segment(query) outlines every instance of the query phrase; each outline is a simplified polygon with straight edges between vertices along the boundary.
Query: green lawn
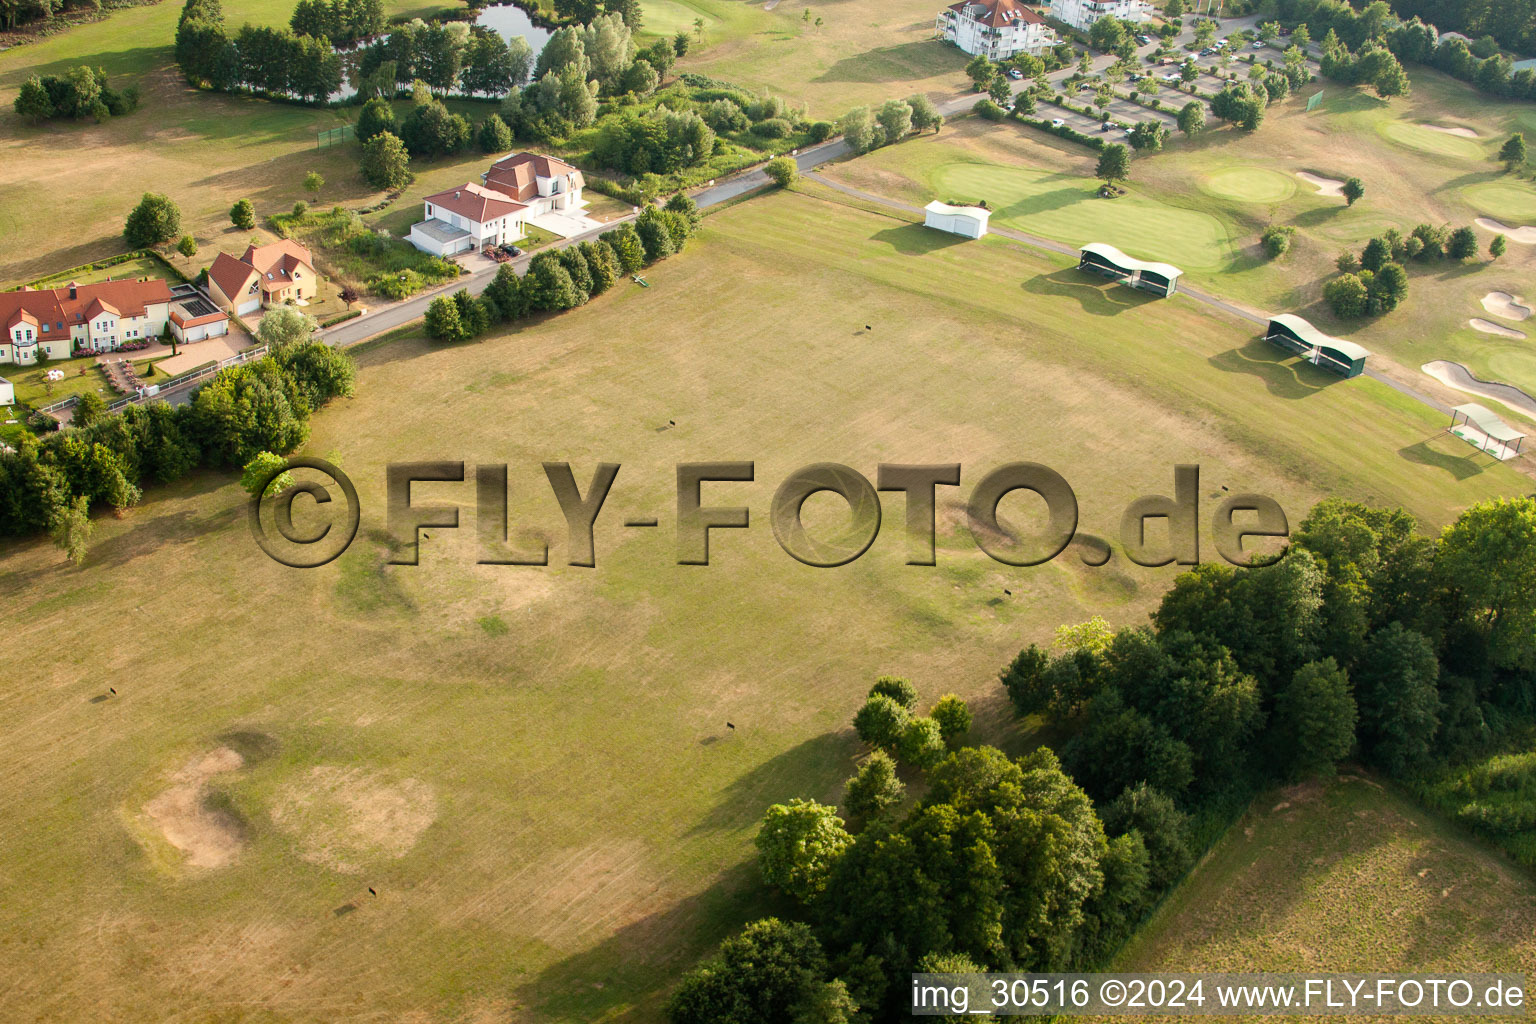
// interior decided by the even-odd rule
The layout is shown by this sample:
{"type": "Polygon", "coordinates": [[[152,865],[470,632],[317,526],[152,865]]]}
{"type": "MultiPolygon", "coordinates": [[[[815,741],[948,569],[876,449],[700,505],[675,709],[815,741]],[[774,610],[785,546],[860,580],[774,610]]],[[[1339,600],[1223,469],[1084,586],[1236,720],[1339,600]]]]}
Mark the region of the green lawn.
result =
{"type": "Polygon", "coordinates": [[[1277,203],[1290,198],[1296,193],[1299,179],[1279,171],[1248,165],[1238,165],[1213,171],[1201,177],[1197,182],[1201,189],[1214,196],[1246,203],[1277,203]]]}
{"type": "MultiPolygon", "coordinates": [[[[349,553],[320,570],[285,570],[255,550],[235,476],[209,473],[149,493],[125,518],[99,517],[86,565],[71,569],[45,540],[0,546],[0,583],[12,610],[11,691],[0,727],[0,814],[4,819],[1,983],[15,1012],[39,1021],[200,1019],[232,1014],[296,1021],[359,1022],[385,1019],[654,1022],[671,979],[743,919],[773,911],[758,885],[750,841],[765,804],[799,794],[835,801],[856,746],[846,723],[875,674],[903,673],[928,694],[952,690],[973,701],[978,741],[1027,746],[995,682],[1000,664],[1059,623],[1101,614],[1116,625],[1140,622],[1173,573],[1067,557],[1034,569],[1009,569],[977,552],[958,504],[987,469],[1024,458],[1056,467],[1077,491],[1083,531],[1113,538],[1127,502],[1169,488],[1174,463],[1200,463],[1203,502],[1222,485],[1274,495],[1295,522],[1323,494],[1405,504],[1433,529],[1479,498],[1528,490],[1528,480],[1437,438],[1438,417],[1371,380],[1344,382],[1284,358],[1246,327],[1183,301],[1152,301],[996,239],[975,243],[784,191],[711,215],[689,250],[578,310],[453,347],[407,337],[362,352],[357,396],[317,414],[306,450],[338,461],[359,487],[363,526],[349,553]],[[765,520],[773,490],[795,467],[829,459],[873,475],[878,461],[962,461],[964,488],[940,495],[938,567],[908,567],[897,505],[868,555],[838,570],[809,569],[780,551],[765,520]],[[462,507],[462,529],[431,531],[418,567],[386,566],[384,465],[437,457],[509,465],[512,543],[550,542],[551,567],[478,564],[472,485],[418,485],[418,500],[462,507]],[[677,566],[672,526],[678,461],[755,459],[753,483],[705,485],[708,504],[751,506],[751,529],[714,533],[711,567],[677,566]],[[600,459],[623,465],[597,526],[597,569],[567,567],[566,531],[539,464],[568,458],[581,480],[600,459]],[[110,630],[79,629],[79,623],[172,607],[176,620],[110,630]],[[225,866],[188,866],[165,828],[198,850],[231,850],[225,866]],[[199,762],[224,747],[226,768],[197,788],[199,762]],[[660,531],[625,530],[621,521],[658,514],[660,531]]],[[[1032,508],[1015,496],[1002,512],[1024,530],[1032,508]]]]}
{"type": "Polygon", "coordinates": [[[1468,202],[1479,211],[1512,226],[1536,224],[1536,187],[1530,181],[1504,180],[1482,182],[1464,187],[1462,192],[1468,202]]]}
{"type": "Polygon", "coordinates": [[[1400,146],[1436,156],[1467,163],[1475,163],[1485,160],[1487,156],[1484,145],[1478,140],[1438,131],[1423,125],[1399,120],[1384,120],[1377,123],[1376,130],[1389,141],[1400,146]]]}
{"type": "Polygon", "coordinates": [[[1129,972],[1286,971],[1512,972],[1530,975],[1536,967],[1536,883],[1465,833],[1368,777],[1350,775],[1336,781],[1309,784],[1262,795],[1154,915],[1111,968],[1129,972]]]}
{"type": "Polygon", "coordinates": [[[94,356],[51,361],[44,366],[23,367],[15,365],[0,366],[0,374],[13,383],[17,402],[34,408],[59,401],[71,395],[95,391],[108,402],[118,397],[108,384],[94,356]],[[64,370],[64,378],[49,385],[46,379],[46,372],[64,370]]]}

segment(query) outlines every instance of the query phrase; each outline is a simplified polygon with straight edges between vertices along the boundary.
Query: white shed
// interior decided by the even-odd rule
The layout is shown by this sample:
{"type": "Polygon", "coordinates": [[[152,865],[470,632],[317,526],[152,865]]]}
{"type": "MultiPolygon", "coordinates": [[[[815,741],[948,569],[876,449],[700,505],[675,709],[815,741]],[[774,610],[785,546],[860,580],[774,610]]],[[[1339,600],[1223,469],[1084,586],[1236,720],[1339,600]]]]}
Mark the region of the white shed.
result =
{"type": "Polygon", "coordinates": [[[925,226],[970,238],[979,238],[987,234],[987,223],[991,211],[982,207],[954,206],[935,200],[925,207],[925,226]]]}
{"type": "Polygon", "coordinates": [[[0,378],[0,406],[9,406],[15,404],[14,388],[11,382],[4,378],[0,378]]]}

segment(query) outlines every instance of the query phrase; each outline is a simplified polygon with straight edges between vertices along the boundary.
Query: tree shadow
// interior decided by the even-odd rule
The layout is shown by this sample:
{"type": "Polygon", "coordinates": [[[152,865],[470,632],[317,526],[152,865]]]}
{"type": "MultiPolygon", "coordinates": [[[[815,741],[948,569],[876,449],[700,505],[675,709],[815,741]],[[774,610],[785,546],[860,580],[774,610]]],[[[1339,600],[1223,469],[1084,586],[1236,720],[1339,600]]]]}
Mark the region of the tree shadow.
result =
{"type": "MultiPolygon", "coordinates": [[[[715,806],[694,824],[686,835],[693,836],[709,832],[749,829],[759,821],[768,806],[797,796],[831,800],[832,795],[823,791],[829,779],[841,780],[850,773],[860,743],[851,731],[845,730],[816,736],[753,767],[717,792],[715,806]]],[[[712,746],[729,745],[729,737],[712,746]]]]}
{"type": "Polygon", "coordinates": [[[1275,396],[1295,400],[1307,398],[1341,379],[1295,358],[1267,341],[1256,339],[1243,346],[1213,355],[1207,360],[1210,365],[1225,372],[1248,374],[1261,380],[1269,392],[1275,396]]]}
{"type": "MultiPolygon", "coordinates": [[[[1293,218],[1291,223],[1295,226],[1303,228],[1310,228],[1320,226],[1339,217],[1349,207],[1335,203],[1334,204],[1303,211],[1293,218]]],[[[1326,199],[1331,197],[1316,197],[1326,199]]]]}
{"type": "Polygon", "coordinates": [[[1149,293],[1090,275],[1075,268],[1059,270],[1047,275],[1038,275],[1023,281],[1021,287],[1032,294],[1076,299],[1084,312],[1097,316],[1112,316],[1156,302],[1157,298],[1149,293]]]}
{"type": "Polygon", "coordinates": [[[1481,474],[1485,468],[1477,463],[1475,450],[1470,454],[1463,456],[1452,455],[1435,450],[1427,439],[1416,444],[1399,449],[1398,455],[1408,461],[1417,464],[1441,469],[1450,473],[1458,480],[1464,480],[1481,474]]]}
{"type": "Polygon", "coordinates": [[[903,255],[923,255],[972,240],[951,233],[915,224],[881,230],[871,236],[872,240],[886,243],[903,255]]]}
{"type": "Polygon", "coordinates": [[[514,1004],[531,1010],[539,1020],[629,1022],[661,1020],[666,993],[683,973],[709,954],[719,942],[747,922],[766,916],[794,917],[796,909],[766,891],[755,863],[749,859],[723,869],[707,889],[667,904],[666,908],[626,925],[588,949],[556,961],[513,990],[514,1004]]]}
{"type": "MultiPolygon", "coordinates": [[[[821,82],[888,83],[912,80],[915,72],[921,72],[923,77],[939,72],[933,67],[947,51],[959,56],[961,52],[935,40],[925,40],[878,48],[838,60],[825,72],[812,81],[821,82]]],[[[952,64],[957,72],[963,68],[963,61],[956,61],[952,64]]]]}

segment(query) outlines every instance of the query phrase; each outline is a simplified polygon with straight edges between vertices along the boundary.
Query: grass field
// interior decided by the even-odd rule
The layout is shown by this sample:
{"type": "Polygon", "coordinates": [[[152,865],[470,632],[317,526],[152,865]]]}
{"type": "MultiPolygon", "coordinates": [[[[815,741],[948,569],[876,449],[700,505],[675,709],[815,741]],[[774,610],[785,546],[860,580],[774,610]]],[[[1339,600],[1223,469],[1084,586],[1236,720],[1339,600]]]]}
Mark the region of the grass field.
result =
{"type": "MultiPolygon", "coordinates": [[[[238,198],[251,198],[260,217],[289,208],[295,200],[311,198],[302,189],[303,176],[313,168],[327,179],[326,203],[359,199],[372,193],[358,175],[355,145],[315,150],[316,131],[352,120],[356,109],[324,110],[197,92],[187,87],[174,66],[172,44],[181,4],[165,0],[157,5],[118,10],[100,21],[0,53],[0,281],[22,281],[123,251],[122,224],[143,191],[165,192],[180,204],[183,227],[206,249],[232,233],[227,211],[238,198]],[[38,126],[23,123],[11,110],[19,85],[31,74],[61,74],[80,64],[104,67],[117,87],[138,84],[144,98],[135,113],[100,124],[53,122],[38,126]],[[58,211],[62,197],[68,197],[69,230],[61,232],[58,211]]],[[[228,23],[287,24],[293,5],[289,0],[232,0],[223,6],[228,23]]],[[[388,15],[430,12],[438,6],[413,0],[390,0],[385,6],[388,15]]]]}
{"type": "MultiPolygon", "coordinates": [[[[1529,105],[1479,105],[1469,88],[1436,73],[1416,73],[1412,98],[1390,105],[1355,90],[1327,86],[1321,110],[1308,115],[1299,99],[1272,107],[1259,131],[1251,136],[1219,128],[1189,142],[1176,137],[1164,153],[1133,160],[1130,195],[1114,200],[1097,199],[1093,153],[1021,125],[962,119],[942,130],[828,169],[828,175],[859,188],[921,204],[935,198],[985,198],[999,210],[993,221],[1075,245],[1090,240],[1107,241],[1140,258],[1164,259],[1186,268],[1193,284],[1264,311],[1296,311],[1329,332],[1344,335],[1413,369],[1436,358],[1461,361],[1481,377],[1508,380],[1536,394],[1536,358],[1531,341],[1497,339],[1468,329],[1467,319],[1484,314],[1479,300],[1490,290],[1517,291],[1536,270],[1536,249],[1514,243],[1497,263],[1482,255],[1462,265],[1409,263],[1410,296],[1399,310],[1374,320],[1338,321],[1322,301],[1322,284],[1336,274],[1334,259],[1343,247],[1359,251],[1371,237],[1393,226],[1406,233],[1417,223],[1463,225],[1484,214],[1514,219],[1536,203],[1533,185],[1504,175],[1490,143],[1525,125],[1529,105]],[[1478,130],[1479,141],[1421,129],[1430,137],[1475,144],[1478,157],[1461,160],[1400,148],[1373,128],[1385,124],[1409,128],[1446,121],[1448,110],[1478,130]],[[1340,199],[1321,196],[1294,175],[1303,170],[1338,179],[1359,175],[1367,195],[1351,208],[1340,199]],[[1297,228],[1292,251],[1278,261],[1265,258],[1257,240],[1270,222],[1297,228]]],[[[1478,230],[1484,248],[1493,236],[1478,230]]]]}
{"type": "Polygon", "coordinates": [[[1262,797],[1167,900],[1113,967],[1124,971],[1301,971],[1505,972],[1531,974],[1536,966],[1536,884],[1507,861],[1368,777],[1346,776],[1335,782],[1310,784],[1262,797]]]}
{"type": "MultiPolygon", "coordinates": [[[[1476,499],[1526,490],[1526,480],[1504,467],[1479,468],[1420,406],[1367,379],[1345,383],[1280,358],[1245,327],[1093,282],[997,239],[965,245],[913,225],[785,192],[715,213],[688,252],[648,271],[652,288],[622,287],[578,311],[459,347],[403,339],[362,352],[358,396],[318,414],[307,450],[338,461],[359,485],[364,527],[349,553],[318,571],[284,570],[258,553],[246,529],[244,495],[230,476],[204,475],[151,493],[123,519],[100,518],[88,563],[70,570],[44,541],[0,549],[0,585],[12,607],[10,686],[0,697],[0,813],[10,825],[0,849],[0,985],[27,1019],[373,1021],[655,1022],[668,980],[740,921],[762,912],[749,843],[765,804],[797,794],[835,800],[855,746],[845,723],[876,673],[904,673],[927,694],[953,690],[974,701],[978,738],[1018,750],[1031,743],[1009,715],[994,675],[1022,644],[1092,614],[1137,623],[1172,577],[1115,561],[1093,570],[1069,556],[1035,569],[1009,569],[977,553],[953,499],[941,492],[939,567],[908,568],[895,506],[870,553],[837,571],[802,567],[777,548],[765,521],[769,495],[790,470],[811,462],[962,461],[964,491],[988,468],[1026,458],[1058,468],[1077,490],[1083,531],[1109,536],[1131,498],[1168,489],[1174,462],[1199,461],[1206,503],[1225,485],[1272,494],[1295,518],[1324,493],[1404,504],[1434,527],[1476,499]],[[548,539],[551,568],[476,565],[471,486],[418,485],[417,500],[465,503],[464,530],[431,530],[419,567],[388,567],[382,513],[385,462],[441,458],[510,464],[512,540],[548,539]],[[706,504],[750,504],[753,528],[714,534],[711,567],[676,567],[671,525],[677,461],[756,459],[755,483],[706,485],[706,504]],[[581,481],[599,459],[623,464],[597,529],[598,568],[567,568],[563,525],[538,465],[568,458],[581,481]],[[659,514],[660,531],[623,530],[622,520],[659,514]]],[[[1032,510],[1016,495],[1002,509],[1023,533],[1032,510]]]]}
{"type": "Polygon", "coordinates": [[[962,71],[968,58],[960,49],[933,38],[937,8],[920,0],[785,0],[769,11],[761,3],[736,0],[664,0],[657,8],[659,21],[646,23],[647,31],[663,27],[673,33],[682,21],[691,33],[694,16],[706,19],[704,42],[679,63],[679,69],[699,72],[754,89],[767,89],[807,108],[814,118],[834,119],[859,104],[873,104],[919,92],[947,98],[963,91],[970,85],[962,71]]]}

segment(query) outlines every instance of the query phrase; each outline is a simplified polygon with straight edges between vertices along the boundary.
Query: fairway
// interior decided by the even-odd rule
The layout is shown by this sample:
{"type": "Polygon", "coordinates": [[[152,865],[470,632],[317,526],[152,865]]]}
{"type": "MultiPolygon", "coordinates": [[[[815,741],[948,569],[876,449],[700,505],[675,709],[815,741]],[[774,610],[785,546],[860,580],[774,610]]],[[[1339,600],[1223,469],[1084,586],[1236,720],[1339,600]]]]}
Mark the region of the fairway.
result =
{"type": "Polygon", "coordinates": [[[1239,166],[1221,170],[1199,179],[1200,188],[1210,194],[1218,197],[1249,203],[1275,203],[1290,198],[1297,190],[1296,179],[1281,172],[1259,167],[1243,167],[1239,166]]]}
{"type": "Polygon", "coordinates": [[[1114,200],[1096,197],[1097,181],[1064,174],[1025,168],[958,163],[937,168],[933,178],[940,195],[962,202],[986,201],[996,211],[995,222],[1077,245],[1092,241],[1107,242],[1136,257],[1170,262],[1187,269],[1216,270],[1229,250],[1220,220],[1194,211],[1172,207],[1133,193],[1114,200]]]}
{"type": "MultiPolygon", "coordinates": [[[[1012,460],[1041,461],[1065,475],[1079,497],[1082,531],[1113,539],[1130,500],[1169,489],[1175,462],[1199,462],[1203,496],[1222,485],[1272,495],[1295,520],[1324,493],[1406,505],[1433,529],[1479,498],[1522,491],[1527,480],[1500,466],[1468,474],[1463,451],[1437,438],[1438,416],[1369,379],[1344,382],[1283,357],[1244,325],[1098,282],[997,239],[967,244],[903,222],[784,191],[711,215],[689,250],[578,310],[455,347],[402,339],[362,352],[357,397],[321,411],[306,450],[341,464],[359,487],[363,528],[346,556],[312,572],[286,569],[259,555],[246,528],[244,495],[233,477],[207,474],[150,492],[124,519],[101,518],[84,568],[67,568],[46,540],[5,545],[0,582],[14,609],[12,687],[0,739],[0,812],[11,825],[0,866],[10,885],[0,911],[0,984],[39,1021],[206,1019],[233,1005],[255,1018],[338,1021],[491,1019],[541,1023],[655,1022],[668,980],[741,921],[773,910],[757,894],[750,839],[765,805],[797,794],[835,801],[855,746],[846,722],[874,675],[894,672],[974,701],[977,740],[1022,750],[1034,742],[1007,711],[995,674],[1021,644],[1098,613],[1117,625],[1139,622],[1173,575],[1115,560],[1096,570],[1069,555],[1038,568],[1011,569],[979,553],[957,504],[985,471],[1012,460]],[[840,569],[810,569],[780,551],[766,522],[769,497],[795,467],[840,460],[873,477],[878,461],[963,463],[962,489],[940,495],[938,567],[907,567],[898,504],[866,556],[840,569]],[[509,465],[511,543],[549,542],[548,568],[477,564],[473,484],[418,486],[419,500],[460,506],[462,529],[431,529],[418,566],[392,566],[383,517],[386,462],[443,458],[509,465]],[[754,482],[706,484],[706,504],[750,506],[751,529],[715,531],[709,567],[675,564],[676,463],[753,459],[754,482]],[[597,568],[570,568],[565,528],[539,464],[568,459],[582,485],[598,460],[622,464],[597,529],[597,568]],[[659,515],[660,531],[625,530],[621,521],[659,515]],[[78,627],[129,614],[133,630],[78,627]]],[[[1026,529],[1033,507],[1015,496],[1002,512],[1026,529]]]]}
{"type": "Polygon", "coordinates": [[[1398,120],[1380,120],[1376,126],[1378,132],[1389,141],[1397,145],[1433,155],[1466,162],[1477,162],[1485,159],[1484,146],[1476,140],[1433,130],[1422,125],[1398,120]]]}
{"type": "Polygon", "coordinates": [[[1536,187],[1529,182],[1519,182],[1511,180],[1496,180],[1465,186],[1461,191],[1469,203],[1479,211],[1512,226],[1536,224],[1536,187]]]}
{"type": "Polygon", "coordinates": [[[1536,972],[1536,887],[1530,878],[1462,832],[1365,776],[1346,776],[1334,782],[1311,783],[1261,796],[1147,923],[1112,967],[1122,971],[1267,971],[1536,972]]]}
{"type": "Polygon", "coordinates": [[[642,4],[642,32],[662,36],[673,36],[679,33],[687,34],[697,43],[695,20],[703,18],[706,34],[719,23],[717,19],[702,9],[692,6],[685,0],[645,0],[642,4]]]}

